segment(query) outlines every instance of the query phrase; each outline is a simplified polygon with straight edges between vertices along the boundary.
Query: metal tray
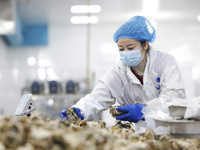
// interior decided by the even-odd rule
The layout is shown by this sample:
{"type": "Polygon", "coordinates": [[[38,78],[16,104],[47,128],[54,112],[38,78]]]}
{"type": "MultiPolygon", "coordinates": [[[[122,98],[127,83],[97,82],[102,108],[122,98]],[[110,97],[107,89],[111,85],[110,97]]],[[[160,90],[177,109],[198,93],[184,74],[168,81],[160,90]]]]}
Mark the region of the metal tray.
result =
{"type": "MultiPolygon", "coordinates": [[[[167,108],[169,108],[169,112],[171,117],[184,118],[185,113],[187,106],[182,106],[172,105],[167,108]]],[[[200,117],[193,117],[190,119],[199,120],[200,120],[200,117]]]]}
{"type": "Polygon", "coordinates": [[[170,107],[169,105],[169,110],[170,116],[175,117],[184,117],[186,109],[186,107],[184,106],[179,106],[171,105],[170,107]]]}
{"type": "Polygon", "coordinates": [[[185,135],[189,134],[190,135],[200,135],[200,121],[190,120],[175,120],[169,121],[159,120],[155,120],[156,127],[161,126],[166,127],[170,127],[170,132],[171,134],[175,134],[180,135],[180,134],[185,135]]]}

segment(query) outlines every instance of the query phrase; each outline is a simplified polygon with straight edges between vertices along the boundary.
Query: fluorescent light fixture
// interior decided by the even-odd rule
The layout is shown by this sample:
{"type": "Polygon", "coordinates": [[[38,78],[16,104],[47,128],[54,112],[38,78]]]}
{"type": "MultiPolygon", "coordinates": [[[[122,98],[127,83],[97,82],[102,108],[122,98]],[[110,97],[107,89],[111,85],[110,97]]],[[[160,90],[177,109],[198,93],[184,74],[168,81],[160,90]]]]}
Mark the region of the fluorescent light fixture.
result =
{"type": "Polygon", "coordinates": [[[71,7],[71,12],[74,13],[97,13],[101,12],[101,6],[97,5],[75,5],[71,7]]]}
{"type": "Polygon", "coordinates": [[[199,16],[198,14],[197,19],[200,23],[200,15],[199,16]]]}
{"type": "Polygon", "coordinates": [[[88,23],[92,24],[95,24],[99,22],[99,18],[96,16],[73,16],[73,18],[72,16],[70,20],[72,24],[90,24],[88,23]]]}
{"type": "Polygon", "coordinates": [[[28,65],[30,66],[34,66],[36,63],[36,59],[33,57],[29,57],[27,60],[28,65]]]}
{"type": "Polygon", "coordinates": [[[4,34],[8,33],[12,33],[13,34],[15,30],[15,23],[11,21],[1,20],[0,18],[0,33],[4,34]]]}

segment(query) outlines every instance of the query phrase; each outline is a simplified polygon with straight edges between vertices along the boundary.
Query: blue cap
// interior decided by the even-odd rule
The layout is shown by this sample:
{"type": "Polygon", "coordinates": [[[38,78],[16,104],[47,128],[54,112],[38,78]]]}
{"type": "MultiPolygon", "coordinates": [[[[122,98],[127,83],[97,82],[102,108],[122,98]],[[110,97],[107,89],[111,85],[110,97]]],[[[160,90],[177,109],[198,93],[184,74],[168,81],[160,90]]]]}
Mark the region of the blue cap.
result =
{"type": "Polygon", "coordinates": [[[148,19],[142,16],[135,16],[120,26],[114,34],[113,37],[114,42],[116,42],[121,38],[129,38],[136,39],[142,41],[147,41],[153,43],[156,38],[156,32],[154,28],[148,19]]]}

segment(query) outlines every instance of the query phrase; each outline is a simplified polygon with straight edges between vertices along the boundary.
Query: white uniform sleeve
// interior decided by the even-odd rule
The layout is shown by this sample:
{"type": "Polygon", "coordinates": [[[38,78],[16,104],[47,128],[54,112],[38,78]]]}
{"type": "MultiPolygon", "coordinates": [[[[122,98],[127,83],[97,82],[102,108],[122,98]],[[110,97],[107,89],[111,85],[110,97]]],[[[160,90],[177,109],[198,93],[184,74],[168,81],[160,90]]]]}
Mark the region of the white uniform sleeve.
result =
{"type": "MultiPolygon", "coordinates": [[[[172,56],[165,67],[162,67],[161,72],[162,72],[161,75],[161,92],[158,98],[158,99],[168,101],[172,100],[174,98],[186,98],[184,84],[180,69],[179,68],[177,63],[174,57],[172,56]]],[[[157,98],[153,100],[152,100],[146,103],[149,104],[153,103],[153,101],[157,99],[157,98]]]]}
{"type": "Polygon", "coordinates": [[[80,99],[73,107],[76,107],[82,110],[84,116],[84,120],[94,120],[94,118],[100,114],[103,111],[109,108],[109,106],[114,104],[115,102],[115,98],[113,98],[109,90],[103,82],[99,80],[97,83],[97,84],[91,93],[92,94],[87,94],[85,97],[80,99]]]}

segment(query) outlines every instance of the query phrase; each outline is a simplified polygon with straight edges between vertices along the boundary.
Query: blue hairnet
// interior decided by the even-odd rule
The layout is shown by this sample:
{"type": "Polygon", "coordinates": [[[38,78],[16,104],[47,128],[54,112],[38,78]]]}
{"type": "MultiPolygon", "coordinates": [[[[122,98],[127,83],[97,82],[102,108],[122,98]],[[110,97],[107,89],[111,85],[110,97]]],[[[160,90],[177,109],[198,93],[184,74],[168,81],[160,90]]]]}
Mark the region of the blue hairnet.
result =
{"type": "Polygon", "coordinates": [[[114,34],[113,37],[114,42],[116,42],[121,38],[129,38],[136,39],[142,41],[148,41],[152,43],[156,38],[156,33],[154,28],[151,24],[149,20],[142,16],[136,16],[134,17],[133,17],[129,20],[123,24],[117,30],[114,34]]]}

